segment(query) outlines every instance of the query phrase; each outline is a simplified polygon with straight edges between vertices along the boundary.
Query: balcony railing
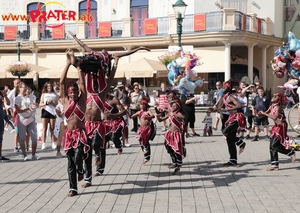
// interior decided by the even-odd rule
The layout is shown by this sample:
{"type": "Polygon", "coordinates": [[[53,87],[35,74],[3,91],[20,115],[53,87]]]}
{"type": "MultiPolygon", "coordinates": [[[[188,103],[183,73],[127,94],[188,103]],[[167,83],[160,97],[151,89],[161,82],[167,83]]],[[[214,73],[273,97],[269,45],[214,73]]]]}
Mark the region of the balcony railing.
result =
{"type": "MultiPolygon", "coordinates": [[[[66,23],[58,27],[53,27],[53,25],[44,25],[46,24],[33,25],[35,24],[11,26],[0,25],[0,41],[6,41],[15,40],[13,36],[11,36],[12,32],[15,33],[20,32],[21,37],[25,40],[41,40],[64,39],[70,39],[72,38],[67,31],[71,31],[75,33],[80,34],[79,38],[92,39],[102,37],[108,37],[112,38],[116,37],[141,36],[147,36],[171,34],[176,34],[176,26],[170,26],[170,23],[174,23],[171,19],[176,22],[175,17],[157,17],[159,18],[143,19],[135,19],[130,21],[123,20],[119,20],[107,22],[97,22],[87,23],[82,22],[72,23],[66,23]],[[147,32],[146,28],[150,23],[152,32],[151,33],[147,32]],[[10,36],[7,36],[6,31],[10,26],[10,36]],[[124,29],[132,29],[132,32],[124,32],[124,29]],[[36,35],[32,35],[32,32],[36,32],[40,32],[36,35]],[[37,30],[30,30],[34,27],[37,27],[37,30]],[[80,29],[84,29],[82,33],[80,29]],[[81,28],[78,27],[79,24],[81,28]]],[[[227,31],[225,30],[236,31],[248,31],[261,34],[271,35],[270,28],[271,30],[269,19],[265,20],[259,18],[254,15],[248,15],[237,11],[229,13],[225,9],[222,11],[212,12],[204,14],[201,20],[196,20],[196,15],[186,15],[183,24],[183,34],[187,33],[212,32],[227,31]],[[194,24],[198,21],[204,25],[200,30],[195,29],[194,24]],[[233,20],[233,23],[225,23],[224,17],[232,16],[232,18],[226,20],[233,20]]]]}

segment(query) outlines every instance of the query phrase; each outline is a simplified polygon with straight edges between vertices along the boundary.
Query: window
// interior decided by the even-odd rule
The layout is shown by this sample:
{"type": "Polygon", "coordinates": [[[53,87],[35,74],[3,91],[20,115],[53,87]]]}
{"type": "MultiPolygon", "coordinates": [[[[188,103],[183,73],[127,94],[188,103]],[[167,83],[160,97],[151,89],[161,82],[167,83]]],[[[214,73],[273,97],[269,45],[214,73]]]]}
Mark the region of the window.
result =
{"type": "MultiPolygon", "coordinates": [[[[43,11],[46,11],[46,6],[44,6],[44,3],[36,2],[35,2],[27,5],[27,11],[28,17],[30,11],[39,9],[43,11]]],[[[46,26],[46,21],[44,20],[45,21],[41,22],[39,27],[40,29],[40,37],[41,39],[45,39],[46,37],[46,33],[50,38],[50,30],[46,29],[45,24],[46,26]]],[[[28,18],[27,25],[27,29],[20,32],[22,38],[25,39],[29,39],[30,33],[30,29],[29,24],[30,20],[28,18]]]]}
{"type": "MultiPolygon", "coordinates": [[[[91,4],[91,8],[90,12],[91,20],[89,23],[88,28],[88,38],[96,38],[98,36],[97,31],[98,26],[97,25],[97,2],[95,0],[91,0],[90,2],[91,4]]],[[[86,1],[83,1],[79,3],[79,17],[81,17],[83,15],[87,15],[87,8],[86,1]]]]}
{"type": "Polygon", "coordinates": [[[137,36],[138,35],[143,35],[144,33],[144,19],[148,18],[148,0],[131,0],[131,4],[130,7],[131,11],[131,16],[133,19],[133,30],[134,30],[133,34],[137,36]]]}

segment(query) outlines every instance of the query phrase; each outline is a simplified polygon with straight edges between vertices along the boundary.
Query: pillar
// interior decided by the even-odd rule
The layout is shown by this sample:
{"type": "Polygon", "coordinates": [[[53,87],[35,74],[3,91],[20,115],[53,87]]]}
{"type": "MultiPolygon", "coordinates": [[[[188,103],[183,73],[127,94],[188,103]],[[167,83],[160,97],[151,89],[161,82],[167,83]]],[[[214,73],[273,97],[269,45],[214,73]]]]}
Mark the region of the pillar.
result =
{"type": "Polygon", "coordinates": [[[75,34],[76,34],[77,38],[80,39],[86,39],[87,37],[87,26],[85,22],[81,21],[77,21],[76,24],[76,32],[72,32],[75,34]]]}
{"type": "Polygon", "coordinates": [[[224,11],[223,14],[223,30],[236,30],[235,21],[235,8],[224,8],[223,11],[224,11]]]}
{"type": "Polygon", "coordinates": [[[169,35],[176,34],[177,34],[177,21],[175,15],[176,14],[170,14],[168,15],[169,19],[169,29],[168,33],[169,35]]]}
{"type": "Polygon", "coordinates": [[[40,40],[40,30],[39,23],[35,22],[31,22],[29,23],[30,29],[30,33],[29,40],[32,41],[36,40],[40,40]]]}
{"type": "Polygon", "coordinates": [[[122,18],[123,26],[122,37],[131,37],[133,34],[133,19],[131,18],[122,18]]]}
{"type": "MultiPolygon", "coordinates": [[[[253,46],[254,48],[255,44],[249,44],[247,45],[248,49],[248,76],[250,80],[251,83],[253,83],[253,46]]],[[[260,77],[261,79],[261,76],[260,77]]]]}
{"type": "Polygon", "coordinates": [[[231,53],[231,46],[230,42],[226,41],[228,42],[224,42],[225,46],[225,59],[224,78],[225,81],[229,80],[231,77],[231,57],[230,59],[231,53]]]}
{"type": "Polygon", "coordinates": [[[267,49],[269,46],[270,45],[261,47],[262,51],[262,65],[261,76],[262,74],[261,81],[262,85],[264,88],[265,90],[267,87],[267,69],[266,71],[267,66],[266,55],[267,49]]]}

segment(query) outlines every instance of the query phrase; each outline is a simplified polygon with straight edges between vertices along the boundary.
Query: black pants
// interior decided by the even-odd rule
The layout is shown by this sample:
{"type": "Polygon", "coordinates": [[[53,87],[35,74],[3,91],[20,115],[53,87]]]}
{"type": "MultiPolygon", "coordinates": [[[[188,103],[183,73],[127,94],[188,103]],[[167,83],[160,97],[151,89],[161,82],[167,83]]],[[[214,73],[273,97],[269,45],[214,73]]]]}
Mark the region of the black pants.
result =
{"type": "Polygon", "coordinates": [[[228,149],[230,156],[229,162],[233,164],[237,164],[237,151],[236,146],[240,146],[244,144],[243,140],[240,138],[239,138],[236,136],[238,127],[238,123],[239,122],[235,121],[226,126],[222,131],[223,135],[227,136],[226,137],[226,138],[228,149]]]}
{"type": "Polygon", "coordinates": [[[182,157],[182,156],[174,151],[171,146],[166,145],[166,148],[171,157],[173,165],[177,168],[177,167],[181,167],[183,162],[182,157]]]}
{"type": "Polygon", "coordinates": [[[83,169],[83,161],[82,159],[84,151],[83,150],[83,143],[82,145],[79,141],[78,146],[76,149],[72,148],[68,150],[67,154],[68,162],[68,168],[67,172],[68,172],[69,181],[70,191],[76,191],[77,193],[77,177],[76,173],[80,174],[84,174],[85,172],[83,169]]]}
{"type": "Polygon", "coordinates": [[[222,129],[222,132],[225,127],[225,124],[229,117],[229,115],[227,114],[222,114],[223,118],[221,119],[222,123],[221,131],[222,129]]]}
{"type": "Polygon", "coordinates": [[[91,183],[92,179],[92,163],[93,149],[95,154],[98,158],[100,156],[101,158],[101,148],[100,148],[103,141],[102,137],[99,135],[97,131],[95,131],[92,138],[88,138],[88,145],[91,147],[88,154],[88,158],[86,159],[85,160],[85,167],[86,173],[85,178],[85,182],[91,183]]]}
{"type": "Polygon", "coordinates": [[[145,161],[149,161],[150,159],[151,153],[151,149],[150,145],[149,140],[148,140],[145,145],[146,146],[141,145],[141,148],[144,154],[144,159],[145,161]]]}
{"type": "MultiPolygon", "coordinates": [[[[138,129],[138,117],[134,117],[136,118],[132,118],[133,122],[133,128],[136,132],[138,129]]],[[[131,113],[131,115],[134,114],[140,110],[132,109],[130,109],[131,113]]]]}
{"type": "Polygon", "coordinates": [[[122,144],[121,140],[120,140],[122,136],[122,132],[123,128],[121,125],[118,130],[115,132],[110,132],[105,138],[105,142],[108,142],[109,140],[113,141],[114,144],[116,148],[120,149],[122,148],[122,144]]]}
{"type": "Polygon", "coordinates": [[[277,137],[272,137],[270,140],[270,148],[271,166],[273,167],[277,167],[279,166],[278,153],[278,152],[284,154],[288,156],[291,156],[295,154],[295,151],[294,151],[290,149],[284,149],[286,148],[282,145],[277,137]]]}

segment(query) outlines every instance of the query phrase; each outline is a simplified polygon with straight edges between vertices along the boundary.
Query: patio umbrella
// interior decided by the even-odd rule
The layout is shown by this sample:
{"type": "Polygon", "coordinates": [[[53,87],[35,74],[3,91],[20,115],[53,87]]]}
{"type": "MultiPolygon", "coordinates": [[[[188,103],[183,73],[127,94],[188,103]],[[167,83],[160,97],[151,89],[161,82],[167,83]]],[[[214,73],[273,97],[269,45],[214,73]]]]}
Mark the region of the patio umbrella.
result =
{"type": "MultiPolygon", "coordinates": [[[[39,78],[59,79],[61,76],[63,69],[64,71],[65,65],[61,65],[61,66],[53,68],[47,69],[41,72],[39,72],[39,78]]],[[[73,66],[70,66],[69,69],[67,76],[67,78],[70,78],[77,79],[78,77],[77,69],[73,66]]]]}
{"type": "Polygon", "coordinates": [[[140,78],[153,77],[153,75],[156,71],[157,73],[160,71],[165,71],[167,70],[165,66],[161,65],[158,61],[155,61],[150,59],[142,58],[143,59],[136,60],[120,66],[121,67],[118,67],[116,74],[124,72],[126,77],[140,78]]]}
{"type": "MultiPolygon", "coordinates": [[[[26,75],[27,76],[23,76],[20,78],[29,79],[34,78],[35,74],[48,69],[49,68],[45,67],[29,63],[27,63],[32,69],[33,70],[26,75]]],[[[4,65],[0,66],[0,77],[3,78],[16,78],[16,76],[14,76],[10,73],[5,70],[12,64],[6,64],[8,65],[4,65]]]]}

